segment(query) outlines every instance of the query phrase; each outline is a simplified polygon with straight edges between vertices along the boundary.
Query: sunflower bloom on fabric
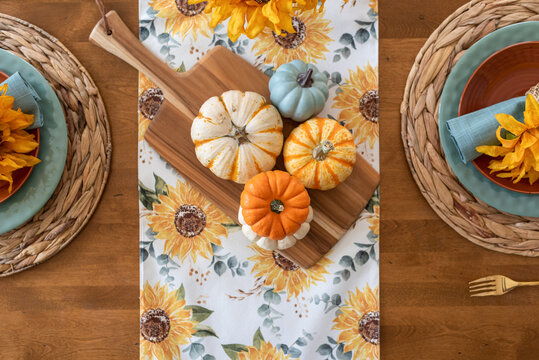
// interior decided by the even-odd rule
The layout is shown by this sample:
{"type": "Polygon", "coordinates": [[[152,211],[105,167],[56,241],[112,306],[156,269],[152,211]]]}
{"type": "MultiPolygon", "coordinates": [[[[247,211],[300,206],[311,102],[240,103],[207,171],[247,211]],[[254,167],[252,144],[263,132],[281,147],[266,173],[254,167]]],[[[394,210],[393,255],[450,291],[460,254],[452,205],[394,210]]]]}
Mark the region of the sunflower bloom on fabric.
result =
{"type": "Polygon", "coordinates": [[[340,331],[337,341],[344,344],[344,352],[353,351],[353,360],[378,360],[380,352],[380,333],[379,292],[377,287],[373,290],[367,284],[363,290],[357,288],[355,292],[351,291],[348,292],[348,298],[345,302],[345,305],[340,307],[340,312],[333,321],[335,323],[331,329],[340,331]]]}
{"type": "Polygon", "coordinates": [[[156,238],[165,240],[164,252],[172,257],[178,256],[182,262],[189,256],[194,263],[199,256],[208,259],[213,255],[212,244],[221,246],[220,237],[229,235],[227,229],[223,224],[230,224],[234,222],[202,196],[199,192],[190,186],[178,180],[176,187],[168,186],[168,195],[161,194],[157,197],[160,203],[153,205],[153,213],[146,216],[150,227],[156,233],[156,238]]]}
{"type": "Polygon", "coordinates": [[[161,105],[164,100],[164,96],[162,90],[143,74],[139,72],[139,83],[138,106],[138,140],[142,141],[150,123],[157,114],[161,105]]]}
{"type": "Polygon", "coordinates": [[[183,41],[189,34],[196,41],[199,34],[209,38],[212,32],[210,25],[210,18],[204,11],[206,8],[206,1],[201,1],[196,4],[191,4],[186,0],[153,0],[148,4],[157,12],[156,16],[162,18],[166,19],[165,24],[165,31],[175,35],[179,35],[183,41]]]}
{"type": "Polygon", "coordinates": [[[534,184],[539,178],[539,104],[533,95],[529,94],[526,98],[526,105],[524,113],[524,123],[521,123],[512,116],[507,114],[497,114],[496,118],[500,125],[496,131],[496,135],[502,146],[480,146],[476,148],[477,151],[492,157],[504,157],[500,160],[494,159],[490,161],[489,166],[491,173],[498,172],[497,177],[513,179],[513,183],[517,183],[524,178],[528,178],[530,184],[534,184]],[[502,134],[502,129],[506,134],[502,134]]]}
{"type": "Polygon", "coordinates": [[[266,28],[267,28],[279,35],[284,32],[291,33],[295,32],[292,22],[295,11],[303,11],[315,9],[318,5],[318,0],[189,0],[189,4],[196,5],[206,4],[205,9],[206,13],[211,13],[211,21],[210,26],[213,27],[229,18],[227,32],[231,41],[236,41],[242,33],[250,38],[254,38],[266,28]]]}
{"type": "Polygon", "coordinates": [[[370,223],[369,228],[373,233],[376,237],[377,241],[379,238],[379,230],[380,210],[380,206],[376,204],[373,208],[374,212],[373,214],[366,219],[370,223]]]}
{"type": "Polygon", "coordinates": [[[307,63],[315,63],[319,60],[326,60],[326,55],[329,51],[328,46],[333,40],[328,35],[333,29],[331,26],[331,21],[325,18],[325,10],[315,11],[296,12],[292,18],[292,23],[293,31],[287,31],[278,33],[268,28],[264,29],[259,35],[253,45],[252,50],[256,57],[260,57],[265,64],[274,66],[276,68],[295,59],[299,59],[307,63]]]}
{"type": "Polygon", "coordinates": [[[342,123],[345,127],[351,130],[355,140],[359,144],[367,142],[372,149],[379,136],[379,103],[378,80],[378,67],[372,67],[369,63],[363,70],[358,67],[356,71],[349,70],[349,75],[335,97],[333,108],[341,110],[338,116],[338,121],[342,123]]]}
{"type": "Polygon", "coordinates": [[[156,359],[160,360],[177,359],[181,359],[180,348],[179,346],[188,344],[192,335],[196,332],[195,327],[198,323],[192,319],[192,310],[186,308],[186,300],[176,298],[175,292],[169,290],[166,284],[162,286],[158,283],[152,286],[147,281],[140,295],[140,358],[145,360],[156,359]]]}
{"type": "Polygon", "coordinates": [[[326,277],[329,273],[327,269],[332,262],[325,256],[314,265],[307,269],[301,268],[283,256],[276,252],[263,249],[255,245],[251,245],[250,248],[255,251],[255,255],[247,259],[255,262],[251,272],[257,277],[264,278],[264,286],[273,287],[274,292],[286,291],[288,298],[299,296],[302,292],[319,283],[326,282],[326,277]]]}
{"type": "Polygon", "coordinates": [[[285,355],[282,349],[277,350],[270,342],[261,341],[259,350],[253,346],[248,346],[246,351],[239,352],[237,355],[237,360],[286,360],[290,359],[290,355],[285,355]]]}
{"type": "Polygon", "coordinates": [[[8,187],[8,192],[11,193],[13,182],[13,172],[22,168],[33,166],[41,161],[37,158],[26,154],[36,149],[38,145],[34,135],[27,133],[24,129],[31,125],[34,120],[34,116],[25,114],[19,109],[13,110],[14,98],[6,95],[7,89],[7,83],[0,88],[0,186],[3,186],[7,181],[8,187]]]}

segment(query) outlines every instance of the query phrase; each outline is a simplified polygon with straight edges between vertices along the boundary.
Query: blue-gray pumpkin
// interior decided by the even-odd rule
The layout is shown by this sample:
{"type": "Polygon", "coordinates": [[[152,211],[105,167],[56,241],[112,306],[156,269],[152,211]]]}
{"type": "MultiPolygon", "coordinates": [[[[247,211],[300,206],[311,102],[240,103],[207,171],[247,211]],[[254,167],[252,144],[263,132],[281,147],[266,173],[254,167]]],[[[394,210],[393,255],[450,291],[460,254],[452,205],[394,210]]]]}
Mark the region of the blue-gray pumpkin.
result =
{"type": "Polygon", "coordinates": [[[307,120],[321,112],[329,96],[329,92],[327,83],[328,79],[326,75],[322,73],[313,64],[307,64],[301,60],[294,60],[291,62],[280,66],[273,75],[269,82],[270,98],[273,105],[277,107],[282,116],[300,122],[307,120]]]}

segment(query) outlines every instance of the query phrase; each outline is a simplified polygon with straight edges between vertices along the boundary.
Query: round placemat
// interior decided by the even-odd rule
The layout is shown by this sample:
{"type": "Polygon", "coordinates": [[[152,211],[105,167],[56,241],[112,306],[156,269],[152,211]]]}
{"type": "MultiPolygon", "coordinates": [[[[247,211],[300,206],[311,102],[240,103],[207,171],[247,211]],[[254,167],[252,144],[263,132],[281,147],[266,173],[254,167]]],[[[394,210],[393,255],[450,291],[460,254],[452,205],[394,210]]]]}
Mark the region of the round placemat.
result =
{"type": "Polygon", "coordinates": [[[0,47],[22,58],[34,66],[49,82],[59,98],[65,112],[68,130],[68,147],[67,160],[61,180],[51,199],[45,205],[29,222],[14,230],[0,236],[0,276],[7,276],[35,266],[53,256],[70,242],[81,230],[94,212],[104,189],[108,177],[111,154],[110,130],[104,105],[96,85],[86,70],[68,49],[55,38],[41,29],[20,19],[0,13],[0,47]]]}
{"type": "Polygon", "coordinates": [[[539,20],[539,7],[536,1],[527,0],[497,1],[474,0],[461,7],[446,19],[430,36],[418,54],[408,78],[401,110],[401,133],[406,156],[413,176],[421,192],[435,212],[450,226],[461,235],[474,243],[489,249],[502,252],[527,256],[539,256],[539,219],[508,214],[489,206],[478,199],[461,185],[446,161],[441,147],[438,129],[438,110],[442,91],[446,80],[453,67],[468,48],[481,38],[498,29],[516,23],[539,20]]]}

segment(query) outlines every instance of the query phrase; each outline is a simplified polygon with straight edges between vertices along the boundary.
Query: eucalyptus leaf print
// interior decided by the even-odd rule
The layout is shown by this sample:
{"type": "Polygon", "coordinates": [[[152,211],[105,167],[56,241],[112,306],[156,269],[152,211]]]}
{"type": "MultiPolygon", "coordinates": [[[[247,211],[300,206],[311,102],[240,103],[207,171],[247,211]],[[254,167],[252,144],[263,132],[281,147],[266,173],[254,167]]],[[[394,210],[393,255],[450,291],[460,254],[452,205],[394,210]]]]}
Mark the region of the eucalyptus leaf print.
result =
{"type": "Polygon", "coordinates": [[[150,7],[148,7],[143,18],[139,20],[139,38],[142,43],[149,38],[151,41],[151,36],[156,36],[156,29],[155,25],[156,15],[159,11],[155,11],[150,7]]]}
{"type": "Polygon", "coordinates": [[[226,28],[222,24],[218,24],[214,29],[214,33],[210,45],[215,46],[222,46],[227,48],[239,55],[242,55],[246,53],[246,46],[249,46],[250,40],[245,38],[241,38],[235,41],[229,40],[226,28]]]}
{"type": "Polygon", "coordinates": [[[334,310],[341,304],[342,300],[341,295],[337,293],[331,295],[327,293],[324,293],[320,295],[316,295],[312,298],[312,302],[316,305],[324,305],[324,313],[328,313],[334,310]]]}
{"type": "MultiPolygon", "coordinates": [[[[239,276],[246,276],[246,269],[248,265],[248,261],[239,261],[237,257],[230,252],[226,252],[221,246],[215,244],[211,244],[214,255],[211,262],[208,267],[212,268],[215,273],[220,277],[228,271],[230,271],[232,277],[239,276]]],[[[239,225],[235,224],[226,224],[225,226],[230,229],[239,230],[239,225]]]]}
{"type": "MultiPolygon", "coordinates": [[[[358,28],[352,32],[346,32],[341,35],[338,40],[341,47],[334,50],[333,62],[337,62],[343,59],[347,59],[362,47],[360,46],[370,40],[377,40],[378,37],[377,32],[377,22],[378,20],[376,16],[369,16],[369,19],[356,19],[355,22],[358,28]]],[[[351,2],[351,6],[355,6],[356,1],[351,2]]],[[[346,11],[345,5],[343,5],[343,11],[346,11]]]]}
{"type": "MultiPolygon", "coordinates": [[[[144,139],[144,133],[154,120],[164,97],[162,90],[141,73],[139,80],[139,162],[139,186],[141,301],[141,330],[141,359],[201,360],[252,359],[352,360],[367,355],[364,335],[370,341],[374,339],[376,319],[376,306],[359,305],[367,292],[378,284],[380,198],[377,192],[347,234],[314,266],[308,269],[301,268],[278,253],[258,248],[244,236],[236,222],[223,214],[200,192],[182,176],[182,169],[173,169],[144,139]]],[[[212,28],[207,2],[199,0],[139,0],[139,36],[144,46],[176,72],[187,72],[215,46],[223,46],[241,57],[270,77],[280,65],[295,59],[313,63],[328,76],[329,98],[318,116],[333,119],[346,126],[354,136],[358,153],[378,170],[378,13],[376,0],[347,0],[327,1],[323,10],[295,12],[292,25],[295,31],[275,34],[268,28],[251,40],[243,33],[233,42],[226,31],[230,21],[226,20],[212,28]]],[[[281,0],[271,0],[258,7],[270,4],[281,0]]]]}

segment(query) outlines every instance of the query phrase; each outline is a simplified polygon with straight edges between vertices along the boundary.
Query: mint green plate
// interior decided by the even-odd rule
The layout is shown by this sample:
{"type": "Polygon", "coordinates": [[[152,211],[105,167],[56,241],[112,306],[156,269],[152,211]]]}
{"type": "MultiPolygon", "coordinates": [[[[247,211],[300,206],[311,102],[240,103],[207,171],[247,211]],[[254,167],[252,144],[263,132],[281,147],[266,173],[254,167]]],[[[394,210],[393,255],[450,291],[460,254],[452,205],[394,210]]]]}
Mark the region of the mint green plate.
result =
{"type": "Polygon", "coordinates": [[[478,41],[464,54],[454,67],[447,79],[442,93],[439,111],[439,130],[442,146],[447,160],[453,171],[462,184],[480,200],[499,210],[516,215],[532,217],[539,217],[539,195],[518,193],[508,190],[497,185],[481,174],[472,163],[463,164],[458,155],[457,150],[447,130],[446,122],[458,115],[459,102],[467,81],[479,65],[492,54],[508,46],[525,41],[539,41],[539,21],[532,21],[508,26],[493,32],[478,41]]]}
{"type": "Polygon", "coordinates": [[[40,147],[38,156],[42,161],[34,167],[30,176],[20,189],[12,196],[0,205],[0,234],[7,232],[23,224],[39,211],[51,197],[61,178],[66,161],[68,141],[66,122],[63,109],[54,91],[44,77],[32,66],[17,56],[0,49],[0,70],[10,75],[18,71],[26,81],[32,85],[41,98],[40,104],[41,110],[44,115],[44,125],[40,130],[40,147]]]}

